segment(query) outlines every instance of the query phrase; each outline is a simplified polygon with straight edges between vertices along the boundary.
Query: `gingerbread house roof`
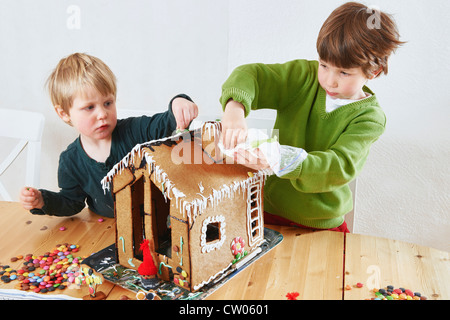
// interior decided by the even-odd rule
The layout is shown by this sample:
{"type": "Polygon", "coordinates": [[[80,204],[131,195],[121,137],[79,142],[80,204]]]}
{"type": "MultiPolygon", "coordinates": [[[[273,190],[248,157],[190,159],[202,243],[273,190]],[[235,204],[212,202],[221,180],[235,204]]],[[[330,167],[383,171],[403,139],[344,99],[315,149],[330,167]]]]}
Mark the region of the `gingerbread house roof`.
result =
{"type": "Polygon", "coordinates": [[[187,219],[190,225],[194,223],[197,216],[208,206],[215,206],[225,199],[230,199],[243,193],[247,186],[260,179],[265,179],[267,172],[263,170],[255,171],[238,164],[230,164],[229,161],[222,163],[216,163],[203,151],[199,135],[194,130],[165,138],[136,145],[121,161],[114,166],[101,182],[105,192],[110,189],[110,184],[115,176],[120,173],[126,168],[133,168],[137,162],[140,168],[146,163],[149,174],[153,173],[156,180],[160,185],[164,196],[175,203],[183,219],[187,219]]]}

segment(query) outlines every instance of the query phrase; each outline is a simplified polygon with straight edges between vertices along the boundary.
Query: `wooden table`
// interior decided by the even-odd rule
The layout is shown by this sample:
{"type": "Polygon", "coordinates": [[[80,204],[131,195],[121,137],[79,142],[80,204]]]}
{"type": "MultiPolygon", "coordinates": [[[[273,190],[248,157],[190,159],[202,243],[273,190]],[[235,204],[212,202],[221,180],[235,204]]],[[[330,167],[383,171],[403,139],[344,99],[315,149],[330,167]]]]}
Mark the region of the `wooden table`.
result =
{"type": "MultiPolygon", "coordinates": [[[[449,253],[426,247],[394,240],[367,236],[326,231],[315,231],[290,227],[268,226],[284,234],[283,242],[232,279],[211,295],[208,299],[229,299],[233,300],[250,299],[277,299],[286,300],[286,294],[290,292],[299,292],[299,299],[367,299],[375,296],[370,288],[390,285],[407,288],[425,295],[430,299],[450,299],[450,282],[449,253]],[[364,283],[364,288],[355,288],[357,282],[364,283]],[[352,290],[344,290],[347,285],[351,286],[352,290]]],[[[0,265],[5,264],[18,269],[23,261],[10,262],[10,258],[22,254],[32,253],[38,255],[51,250],[59,243],[80,244],[80,256],[87,256],[104,248],[113,243],[115,238],[115,224],[114,219],[105,218],[103,222],[98,222],[99,216],[86,209],[76,216],[70,217],[54,217],[33,215],[14,202],[0,202],[0,265]],[[66,227],[65,231],[58,230],[62,226],[66,227]]],[[[105,281],[99,289],[106,294],[108,299],[118,299],[123,295],[134,298],[134,293],[105,281]]],[[[77,290],[66,289],[60,293],[79,298],[87,294],[87,286],[77,290]]],[[[6,284],[1,282],[0,289],[15,288],[16,280],[6,284]]]]}

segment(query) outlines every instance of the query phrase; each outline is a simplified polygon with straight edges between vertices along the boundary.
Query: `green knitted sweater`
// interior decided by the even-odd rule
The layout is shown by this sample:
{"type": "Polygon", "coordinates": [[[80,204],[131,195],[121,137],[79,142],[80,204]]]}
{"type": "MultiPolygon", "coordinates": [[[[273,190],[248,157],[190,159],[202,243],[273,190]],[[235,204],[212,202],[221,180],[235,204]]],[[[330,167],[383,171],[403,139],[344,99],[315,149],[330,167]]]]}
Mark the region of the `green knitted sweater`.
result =
{"type": "Polygon", "coordinates": [[[292,221],[309,227],[326,229],[340,226],[344,220],[344,215],[352,209],[352,195],[348,185],[361,171],[369,153],[370,146],[378,139],[385,129],[386,118],[374,94],[366,86],[362,90],[372,94],[370,97],[341,107],[329,113],[325,111],[326,92],[319,84],[317,75],[318,61],[296,60],[281,64],[251,64],[241,66],[235,69],[223,85],[220,101],[224,109],[229,98],[244,104],[246,117],[251,110],[270,108],[278,110],[274,128],[279,130],[279,144],[302,148],[308,152],[307,158],[293,171],[281,177],[273,175],[267,179],[264,191],[264,203],[265,211],[288,219],[292,221]]]}

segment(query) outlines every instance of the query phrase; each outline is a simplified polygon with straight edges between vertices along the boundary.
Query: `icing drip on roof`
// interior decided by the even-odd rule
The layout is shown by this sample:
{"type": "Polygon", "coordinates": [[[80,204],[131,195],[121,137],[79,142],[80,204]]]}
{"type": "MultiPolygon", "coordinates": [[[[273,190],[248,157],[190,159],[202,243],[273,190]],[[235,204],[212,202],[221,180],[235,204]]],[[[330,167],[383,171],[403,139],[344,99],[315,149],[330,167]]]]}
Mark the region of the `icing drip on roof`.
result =
{"type": "Polygon", "coordinates": [[[154,151],[152,147],[164,143],[174,143],[182,133],[173,136],[136,145],[124,158],[111,169],[101,182],[104,192],[110,191],[110,185],[115,175],[120,173],[131,164],[136,156],[146,161],[149,175],[154,174],[154,179],[161,184],[163,194],[165,198],[171,200],[175,199],[176,206],[184,218],[188,218],[189,224],[193,224],[198,215],[201,215],[208,205],[213,207],[217,205],[222,201],[226,199],[232,199],[236,193],[240,193],[247,188],[250,184],[254,183],[259,179],[265,179],[271,174],[271,170],[261,170],[241,181],[235,181],[230,184],[224,184],[218,189],[212,189],[212,193],[208,196],[198,193],[199,197],[190,201],[182,199],[187,196],[176,188],[174,183],[169,178],[167,174],[160,166],[155,163],[151,154],[144,148],[146,147],[154,151]]]}
{"type": "Polygon", "coordinates": [[[106,190],[110,191],[110,183],[115,175],[118,173],[120,174],[124,168],[128,168],[129,164],[129,160],[134,158],[136,154],[141,158],[145,159],[148,164],[154,163],[151,155],[143,151],[143,147],[149,147],[153,151],[152,145],[160,145],[165,142],[169,143],[173,143],[184,133],[178,133],[176,135],[160,139],[153,140],[142,144],[137,144],[121,161],[114,165],[114,166],[101,181],[102,187],[106,194],[106,190]]]}

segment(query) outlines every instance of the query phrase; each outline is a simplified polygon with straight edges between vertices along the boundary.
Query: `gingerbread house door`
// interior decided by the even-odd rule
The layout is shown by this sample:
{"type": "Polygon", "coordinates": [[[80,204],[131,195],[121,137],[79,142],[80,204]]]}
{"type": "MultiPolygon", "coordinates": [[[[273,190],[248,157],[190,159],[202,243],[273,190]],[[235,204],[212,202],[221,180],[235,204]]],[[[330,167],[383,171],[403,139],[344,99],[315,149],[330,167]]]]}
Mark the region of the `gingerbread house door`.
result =
{"type": "Polygon", "coordinates": [[[118,244],[117,250],[119,263],[125,266],[136,267],[142,262],[143,258],[142,252],[140,252],[140,244],[145,238],[145,228],[148,212],[145,205],[145,200],[147,196],[145,179],[141,172],[135,174],[135,178],[134,183],[128,185],[115,193],[116,229],[117,244],[118,244]]]}
{"type": "Polygon", "coordinates": [[[170,199],[164,198],[163,194],[146,173],[135,176],[135,180],[133,184],[127,186],[116,193],[116,219],[118,246],[118,257],[121,264],[128,265],[135,268],[143,259],[143,254],[140,250],[140,245],[144,239],[154,239],[155,252],[171,259],[171,228],[169,220],[170,214],[170,199]]]}
{"type": "Polygon", "coordinates": [[[152,227],[151,229],[152,233],[146,236],[149,237],[153,237],[155,245],[155,249],[156,253],[167,256],[169,258],[171,258],[172,250],[171,245],[172,241],[170,219],[170,200],[164,197],[162,193],[152,181],[150,181],[151,187],[151,223],[152,227]]]}

